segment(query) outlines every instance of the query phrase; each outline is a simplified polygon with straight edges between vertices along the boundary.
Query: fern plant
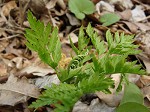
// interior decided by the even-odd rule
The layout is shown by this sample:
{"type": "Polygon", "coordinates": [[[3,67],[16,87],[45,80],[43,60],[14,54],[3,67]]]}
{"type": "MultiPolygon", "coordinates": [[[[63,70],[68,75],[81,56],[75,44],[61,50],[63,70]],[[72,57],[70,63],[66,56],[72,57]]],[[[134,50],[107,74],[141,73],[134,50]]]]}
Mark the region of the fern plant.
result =
{"type": "MultiPolygon", "coordinates": [[[[39,21],[34,17],[30,11],[28,13],[28,20],[30,24],[30,29],[26,29],[26,33],[25,36],[27,40],[26,44],[28,48],[37,52],[42,61],[46,63],[56,71],[58,78],[62,82],[58,85],[53,84],[52,87],[46,87],[44,92],[42,94],[37,100],[37,101],[32,103],[29,107],[38,109],[36,108],[46,105],[51,105],[51,104],[55,106],[54,112],[67,112],[71,111],[75,103],[85,94],[89,93],[93,93],[97,91],[102,91],[106,93],[110,93],[109,88],[114,87],[114,82],[109,76],[110,74],[121,73],[123,79],[127,73],[140,74],[145,74],[145,71],[140,69],[140,65],[136,65],[136,62],[127,62],[127,56],[133,54],[137,54],[141,51],[137,50],[138,46],[133,44],[133,36],[126,35],[122,34],[120,36],[117,32],[113,37],[109,30],[106,32],[106,36],[107,44],[102,40],[94,30],[90,24],[85,28],[81,27],[79,33],[78,44],[78,48],[74,45],[70,36],[70,43],[73,49],[76,54],[72,59],[66,68],[58,66],[61,59],[61,43],[58,37],[58,30],[55,26],[54,29],[50,24],[46,25],[39,21]],[[89,44],[90,40],[92,43],[92,45],[89,44]]],[[[120,85],[121,88],[121,82],[120,85]]]]}

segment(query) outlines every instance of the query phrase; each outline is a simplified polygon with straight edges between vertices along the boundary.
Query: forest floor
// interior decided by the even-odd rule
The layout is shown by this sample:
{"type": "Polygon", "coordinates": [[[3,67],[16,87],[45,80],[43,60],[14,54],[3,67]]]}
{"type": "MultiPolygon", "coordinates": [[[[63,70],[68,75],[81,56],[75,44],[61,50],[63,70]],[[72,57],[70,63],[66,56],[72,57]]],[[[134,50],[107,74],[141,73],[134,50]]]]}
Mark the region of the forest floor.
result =
{"type": "MultiPolygon", "coordinates": [[[[139,45],[139,49],[143,51],[140,54],[136,55],[129,56],[130,60],[133,61],[137,60],[138,63],[142,65],[142,69],[146,70],[149,75],[138,76],[140,75],[132,74],[129,78],[129,80],[135,83],[140,89],[143,94],[144,102],[145,105],[150,108],[150,75],[149,77],[150,69],[150,0],[90,0],[93,2],[95,11],[91,14],[87,15],[82,19],[78,19],[71,11],[68,5],[68,0],[4,0],[0,0],[0,66],[0,112],[33,112],[33,109],[29,109],[28,106],[40,95],[42,88],[46,85],[50,85],[52,82],[58,84],[59,81],[55,74],[54,70],[40,60],[37,53],[28,49],[25,44],[26,42],[25,33],[25,29],[29,27],[29,23],[27,20],[27,14],[28,10],[31,10],[35,17],[46,24],[49,23],[53,25],[58,27],[59,31],[59,36],[61,41],[62,47],[62,52],[69,57],[72,51],[68,37],[70,36],[74,44],[78,44],[78,35],[76,34],[81,26],[85,27],[90,23],[102,38],[105,40],[105,34],[108,29],[113,33],[117,32],[131,35],[133,34],[135,36],[134,41],[135,44],[139,45]],[[112,17],[105,20],[107,21],[111,20],[114,22],[107,23],[110,25],[104,25],[100,19],[105,13],[112,13],[117,15],[118,19],[112,17]]],[[[76,103],[73,112],[100,112],[99,109],[104,112],[113,112],[115,107],[117,107],[122,97],[122,92],[118,96],[114,93],[107,95],[101,92],[97,92],[97,97],[92,100],[90,105],[85,104],[81,102],[76,103]]],[[[51,106],[47,107],[38,108],[37,112],[51,112],[51,106]]],[[[114,80],[117,82],[119,79],[119,77],[114,76],[114,80]]]]}

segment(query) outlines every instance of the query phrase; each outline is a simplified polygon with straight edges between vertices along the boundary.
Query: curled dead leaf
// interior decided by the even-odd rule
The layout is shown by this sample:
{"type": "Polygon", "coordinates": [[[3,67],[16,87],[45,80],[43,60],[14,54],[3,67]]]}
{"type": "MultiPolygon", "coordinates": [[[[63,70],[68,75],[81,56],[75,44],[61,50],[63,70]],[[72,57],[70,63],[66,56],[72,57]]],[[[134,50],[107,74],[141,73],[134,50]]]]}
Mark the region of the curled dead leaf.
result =
{"type": "Polygon", "coordinates": [[[61,60],[59,62],[58,67],[63,68],[67,68],[69,64],[72,59],[73,58],[68,57],[67,58],[65,54],[62,54],[61,60]]]}
{"type": "Polygon", "coordinates": [[[68,16],[69,21],[72,26],[76,25],[79,26],[81,24],[79,20],[74,16],[68,13],[66,13],[67,18],[68,16]]]}
{"type": "Polygon", "coordinates": [[[133,24],[137,25],[140,30],[144,32],[149,31],[150,31],[150,25],[149,24],[141,23],[138,22],[137,24],[137,22],[133,24]]]}
{"type": "Polygon", "coordinates": [[[144,76],[141,76],[140,80],[144,86],[150,86],[150,76],[142,75],[144,76]]]}
{"type": "Polygon", "coordinates": [[[118,12],[119,16],[120,14],[121,19],[125,20],[129,20],[132,16],[131,10],[130,9],[126,9],[128,10],[124,10],[123,12],[118,12]]]}
{"type": "Polygon", "coordinates": [[[48,9],[50,9],[54,8],[58,0],[50,0],[46,5],[47,10],[48,9]]]}
{"type": "Polygon", "coordinates": [[[108,3],[104,1],[101,1],[97,3],[96,6],[96,10],[100,16],[101,12],[107,11],[110,12],[114,12],[114,10],[115,10],[113,5],[111,5],[108,3]]]}
{"type": "Polygon", "coordinates": [[[138,31],[139,27],[135,24],[131,22],[123,21],[120,22],[123,23],[126,25],[127,25],[127,26],[130,30],[132,33],[136,33],[138,31]]]}
{"type": "Polygon", "coordinates": [[[115,4],[116,5],[121,6],[125,9],[131,9],[133,6],[133,2],[132,4],[131,0],[109,0],[109,3],[115,4]]]}
{"type": "Polygon", "coordinates": [[[1,62],[0,60],[0,76],[4,76],[7,75],[7,67],[2,60],[1,62]]]}
{"type": "Polygon", "coordinates": [[[8,16],[11,10],[17,7],[17,5],[15,1],[11,1],[7,3],[2,7],[2,12],[4,16],[8,16]]]}
{"type": "Polygon", "coordinates": [[[150,86],[147,86],[141,89],[145,99],[146,97],[150,102],[150,86]]]}
{"type": "Polygon", "coordinates": [[[50,73],[53,74],[55,71],[51,68],[44,68],[37,66],[36,66],[30,65],[32,66],[28,66],[24,68],[19,72],[22,73],[32,74],[36,76],[44,76],[50,73]]]}

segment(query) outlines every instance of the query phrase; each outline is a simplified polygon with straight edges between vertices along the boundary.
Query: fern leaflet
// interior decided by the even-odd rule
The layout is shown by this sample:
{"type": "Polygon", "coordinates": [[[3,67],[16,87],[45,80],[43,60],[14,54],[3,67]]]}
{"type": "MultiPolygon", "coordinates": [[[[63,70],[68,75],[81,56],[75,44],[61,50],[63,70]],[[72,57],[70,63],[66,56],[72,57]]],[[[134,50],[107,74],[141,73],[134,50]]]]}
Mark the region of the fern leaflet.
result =
{"type": "Polygon", "coordinates": [[[58,29],[56,28],[52,29],[51,25],[49,23],[46,27],[44,24],[44,23],[37,20],[36,19],[29,10],[28,12],[28,20],[30,24],[31,29],[26,29],[26,32],[25,37],[27,38],[27,42],[26,44],[28,48],[37,52],[42,61],[46,63],[51,66],[51,67],[55,69],[57,67],[59,60],[60,62],[61,56],[61,45],[60,41],[58,37],[58,29]]]}
{"type": "Polygon", "coordinates": [[[32,103],[30,106],[30,108],[34,107],[35,108],[41,107],[45,105],[50,105],[50,104],[55,106],[54,112],[68,112],[72,109],[74,105],[79,99],[83,94],[82,91],[81,91],[75,87],[76,86],[69,84],[61,83],[58,85],[53,84],[51,88],[46,88],[46,91],[42,93],[42,94],[37,101],[32,103]]]}

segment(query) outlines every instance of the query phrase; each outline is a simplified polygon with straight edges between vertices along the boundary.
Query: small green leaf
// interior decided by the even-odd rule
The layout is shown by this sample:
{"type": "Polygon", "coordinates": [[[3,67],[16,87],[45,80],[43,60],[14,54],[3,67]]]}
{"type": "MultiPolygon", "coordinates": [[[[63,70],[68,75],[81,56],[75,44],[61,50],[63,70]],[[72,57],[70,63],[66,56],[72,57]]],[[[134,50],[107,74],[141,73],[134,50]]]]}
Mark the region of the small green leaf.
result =
{"type": "Polygon", "coordinates": [[[61,57],[61,44],[60,40],[57,40],[54,52],[52,52],[54,63],[56,63],[55,67],[54,68],[57,66],[59,61],[60,61],[61,57]]]}
{"type": "Polygon", "coordinates": [[[48,44],[48,48],[49,52],[53,52],[55,49],[57,43],[58,37],[58,29],[56,28],[54,28],[53,33],[52,31],[51,37],[48,44]]]}
{"type": "Polygon", "coordinates": [[[94,93],[92,92],[107,90],[110,86],[114,84],[114,81],[112,79],[103,77],[104,76],[98,76],[98,74],[92,74],[89,78],[85,78],[80,82],[78,84],[78,88],[82,90],[84,94],[89,93],[94,93]]]}
{"type": "Polygon", "coordinates": [[[69,8],[71,11],[71,12],[75,14],[78,19],[84,19],[85,18],[85,14],[88,14],[86,15],[91,14],[95,11],[95,7],[93,3],[94,2],[92,2],[89,0],[69,0],[69,8]]]}
{"type": "Polygon", "coordinates": [[[69,35],[70,44],[72,48],[77,55],[79,54],[79,52],[75,45],[73,43],[70,36],[69,35]]]}
{"type": "Polygon", "coordinates": [[[126,84],[123,98],[120,105],[117,109],[117,112],[150,112],[150,110],[149,110],[142,104],[144,103],[143,96],[140,90],[136,85],[132,83],[127,83],[129,84],[126,84]]]}
{"type": "Polygon", "coordinates": [[[111,47],[113,43],[113,37],[109,29],[106,33],[106,39],[109,47],[111,48],[111,47]]]}
{"type": "Polygon", "coordinates": [[[91,39],[86,37],[82,26],[79,31],[78,44],[79,51],[82,52],[85,47],[87,47],[87,46],[89,42],[89,39],[91,39]]]}
{"type": "Polygon", "coordinates": [[[106,70],[107,74],[112,73],[114,73],[115,70],[113,64],[111,63],[111,59],[110,61],[108,60],[105,64],[105,72],[106,70]]]}
{"type": "Polygon", "coordinates": [[[119,21],[120,19],[120,18],[117,14],[111,13],[106,13],[108,14],[104,14],[104,15],[100,17],[100,22],[104,23],[101,25],[105,26],[108,26],[113,24],[119,21]]]}
{"type": "Polygon", "coordinates": [[[82,19],[81,20],[85,18],[85,14],[80,12],[76,13],[75,15],[78,19],[82,19]]]}
{"type": "Polygon", "coordinates": [[[102,42],[100,38],[100,37],[97,32],[95,32],[91,25],[92,24],[88,24],[86,31],[91,40],[91,41],[93,45],[96,49],[96,50],[100,56],[102,54],[106,51],[106,47],[103,40],[102,42]]]}
{"type": "Polygon", "coordinates": [[[125,86],[124,96],[122,100],[120,105],[121,105],[128,102],[135,102],[141,104],[143,104],[144,103],[143,98],[143,96],[140,90],[135,84],[131,83],[127,84],[125,86]]]}
{"type": "Polygon", "coordinates": [[[141,104],[133,102],[130,102],[126,103],[122,105],[117,108],[116,112],[150,112],[150,110],[148,108],[141,104]]]}

